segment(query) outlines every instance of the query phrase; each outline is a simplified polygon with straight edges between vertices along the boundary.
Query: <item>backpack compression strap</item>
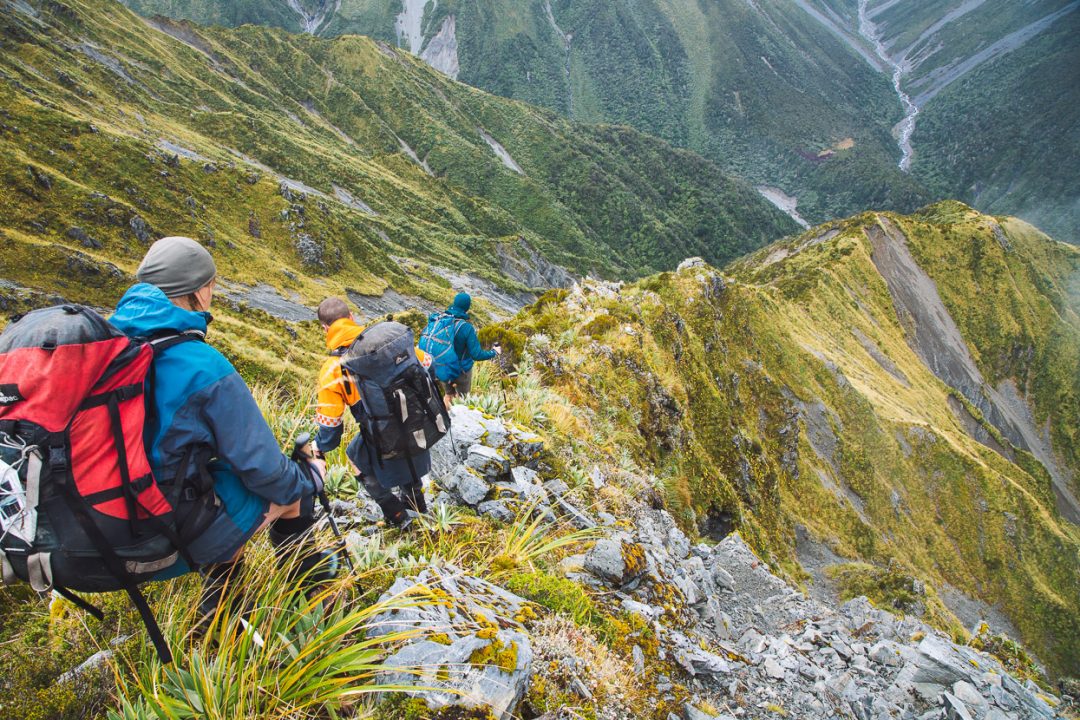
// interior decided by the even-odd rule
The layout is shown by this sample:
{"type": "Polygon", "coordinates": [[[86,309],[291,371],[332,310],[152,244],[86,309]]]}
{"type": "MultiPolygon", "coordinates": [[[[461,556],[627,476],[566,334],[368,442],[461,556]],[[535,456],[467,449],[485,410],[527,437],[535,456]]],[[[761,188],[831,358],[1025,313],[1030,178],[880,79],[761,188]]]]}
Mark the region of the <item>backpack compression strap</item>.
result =
{"type": "Polygon", "coordinates": [[[76,519],[98,551],[108,569],[119,581],[139,613],[159,657],[163,664],[172,664],[172,656],[164,637],[148,603],[138,587],[136,582],[87,511],[85,502],[68,478],[68,466],[66,454],[51,452],[49,471],[61,490],[61,496],[76,519]]]}
{"type": "MultiPolygon", "coordinates": [[[[157,334],[148,340],[153,352],[155,362],[159,354],[172,347],[189,341],[205,342],[205,333],[195,330],[182,332],[165,331],[157,334]]],[[[176,531],[151,513],[147,512],[149,522],[159,532],[166,537],[177,550],[192,571],[198,571],[199,567],[194,561],[186,545],[176,531]]],[[[145,383],[148,407],[154,407],[155,365],[152,361],[145,383]]],[[[197,448],[192,447],[185,454],[175,480],[177,484],[185,481],[188,467],[197,448]]],[[[199,463],[200,474],[205,473],[205,464],[199,463]]]]}

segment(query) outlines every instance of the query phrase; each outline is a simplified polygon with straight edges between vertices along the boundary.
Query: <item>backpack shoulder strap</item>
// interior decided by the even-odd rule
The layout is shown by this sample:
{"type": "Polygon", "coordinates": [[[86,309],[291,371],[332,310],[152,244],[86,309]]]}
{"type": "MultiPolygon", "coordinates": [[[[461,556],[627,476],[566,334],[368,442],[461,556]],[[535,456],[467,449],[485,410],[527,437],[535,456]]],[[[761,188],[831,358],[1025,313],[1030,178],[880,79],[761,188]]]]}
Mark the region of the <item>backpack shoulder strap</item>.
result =
{"type": "Polygon", "coordinates": [[[455,339],[462,325],[469,321],[446,312],[442,312],[437,319],[437,323],[441,325],[446,321],[444,326],[451,328],[451,340],[455,339]]]}
{"type": "Polygon", "coordinates": [[[182,331],[184,332],[168,331],[164,331],[151,336],[147,341],[152,348],[155,356],[167,349],[185,342],[192,341],[205,342],[205,333],[195,330],[182,331]]]}

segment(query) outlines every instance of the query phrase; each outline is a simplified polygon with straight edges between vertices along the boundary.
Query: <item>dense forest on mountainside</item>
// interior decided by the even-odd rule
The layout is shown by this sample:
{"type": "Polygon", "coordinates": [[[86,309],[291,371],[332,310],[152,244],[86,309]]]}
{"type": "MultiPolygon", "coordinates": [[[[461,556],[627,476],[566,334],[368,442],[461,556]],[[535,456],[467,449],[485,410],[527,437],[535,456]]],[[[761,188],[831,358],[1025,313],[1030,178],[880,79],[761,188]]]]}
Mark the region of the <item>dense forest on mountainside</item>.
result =
{"type": "MultiPolygon", "coordinates": [[[[249,25],[240,30],[204,29],[163,19],[146,23],[117,4],[93,1],[64,4],[8,4],[2,20],[3,125],[0,129],[0,170],[10,191],[2,198],[2,227],[19,261],[5,269],[6,281],[40,286],[41,262],[87,266],[98,277],[109,277],[111,263],[129,271],[152,235],[185,232],[217,248],[235,281],[250,284],[275,277],[309,303],[328,289],[296,275],[301,269],[330,278],[331,286],[377,295],[390,286],[443,303],[454,273],[471,274],[512,294],[567,281],[566,271],[630,277],[673,266],[690,254],[722,262],[790,231],[795,225],[748,187],[699,157],[624,127],[575,125],[549,112],[498,98],[452,82],[400,51],[361,37],[325,40],[249,25]],[[393,258],[408,257],[408,270],[393,258]]],[[[104,303],[104,297],[80,288],[81,299],[104,303]]]]}
{"type": "Polygon", "coordinates": [[[931,199],[960,198],[987,212],[1014,213],[1069,241],[1078,231],[1075,161],[1078,91],[1066,68],[1076,67],[1078,4],[1073,1],[950,0],[930,3],[839,0],[782,0],[702,2],[695,0],[577,2],[573,0],[486,1],[358,0],[307,3],[300,14],[281,0],[259,2],[128,0],[133,9],[215,23],[257,22],[326,35],[361,33],[400,45],[473,86],[549,108],[576,119],[625,123],[698,152],[753,183],[778,188],[797,199],[800,213],[812,223],[869,209],[911,210],[931,199]],[[898,170],[897,126],[905,110],[891,86],[898,66],[901,85],[921,112],[914,120],[914,163],[910,176],[898,170]]]}

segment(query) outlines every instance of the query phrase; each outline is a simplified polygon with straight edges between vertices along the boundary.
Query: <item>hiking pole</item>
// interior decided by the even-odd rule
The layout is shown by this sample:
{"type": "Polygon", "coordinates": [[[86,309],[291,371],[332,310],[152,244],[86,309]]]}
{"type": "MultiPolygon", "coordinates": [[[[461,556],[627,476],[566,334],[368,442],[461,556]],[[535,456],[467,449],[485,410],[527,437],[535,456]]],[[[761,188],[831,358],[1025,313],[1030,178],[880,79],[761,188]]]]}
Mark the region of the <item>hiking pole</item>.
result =
{"type": "Polygon", "coordinates": [[[508,376],[505,366],[505,361],[501,351],[501,343],[494,343],[493,348],[499,351],[496,357],[495,365],[498,367],[500,376],[499,383],[503,399],[504,408],[507,408],[509,404],[506,387],[506,383],[508,376]]]}
{"type": "Polygon", "coordinates": [[[330,527],[338,542],[338,547],[341,551],[351,571],[355,574],[355,568],[343,536],[338,527],[333,515],[330,503],[324,485],[315,483],[312,475],[313,471],[309,463],[311,457],[307,450],[311,437],[310,433],[304,432],[295,439],[291,459],[299,463],[308,478],[318,490],[317,495],[326,513],[330,527]]]}

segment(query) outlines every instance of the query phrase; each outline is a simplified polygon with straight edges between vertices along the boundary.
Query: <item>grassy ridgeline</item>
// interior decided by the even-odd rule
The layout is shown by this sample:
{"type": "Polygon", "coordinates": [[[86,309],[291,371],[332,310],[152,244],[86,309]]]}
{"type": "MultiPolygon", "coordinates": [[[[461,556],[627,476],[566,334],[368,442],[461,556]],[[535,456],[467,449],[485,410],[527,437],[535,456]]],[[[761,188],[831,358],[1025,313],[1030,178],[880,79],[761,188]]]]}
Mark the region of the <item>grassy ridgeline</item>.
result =
{"type": "Polygon", "coordinates": [[[75,0],[63,5],[20,6],[2,14],[0,157],[0,228],[4,242],[4,280],[37,294],[28,301],[6,283],[1,291],[8,305],[41,303],[45,293],[108,306],[153,237],[186,233],[214,249],[225,278],[240,283],[265,282],[310,304],[343,289],[376,295],[389,286],[442,305],[453,293],[442,269],[463,270],[517,292],[537,282],[535,274],[506,272],[519,261],[540,274],[547,268],[531,251],[574,272],[630,277],[672,267],[689,254],[723,262],[789,232],[794,224],[749,187],[726,176],[713,164],[625,128],[574,125],[549,112],[494,97],[451,81],[411,57],[365,38],[347,37],[330,41],[253,26],[229,30],[155,21],[161,32],[110,0],[75,0]]]}
{"type": "MultiPolygon", "coordinates": [[[[974,411],[985,432],[983,445],[964,429],[955,392],[935,377],[911,349],[884,282],[873,263],[866,230],[878,222],[873,214],[769,248],[731,267],[728,277],[708,269],[661,275],[624,288],[586,287],[582,294],[548,296],[506,326],[507,335],[527,336],[533,370],[544,382],[551,425],[612,465],[649,467],[686,524],[703,532],[738,527],[762,554],[797,579],[806,577],[795,559],[795,527],[798,523],[843,558],[865,560],[940,587],[945,581],[1005,610],[1032,649],[1061,672],[1077,664],[1080,530],[1058,516],[1049,474],[1030,454],[1015,450],[1012,463],[992,448],[995,430],[974,411]]],[[[1078,477],[1075,436],[1080,390],[1080,319],[1075,285],[1080,254],[1017,221],[997,221],[948,202],[911,217],[891,217],[904,233],[912,253],[933,280],[988,383],[1012,380],[1025,392],[1038,427],[1048,427],[1060,462],[1078,477]]],[[[928,605],[941,625],[956,629],[956,620],[928,605]]]]}

